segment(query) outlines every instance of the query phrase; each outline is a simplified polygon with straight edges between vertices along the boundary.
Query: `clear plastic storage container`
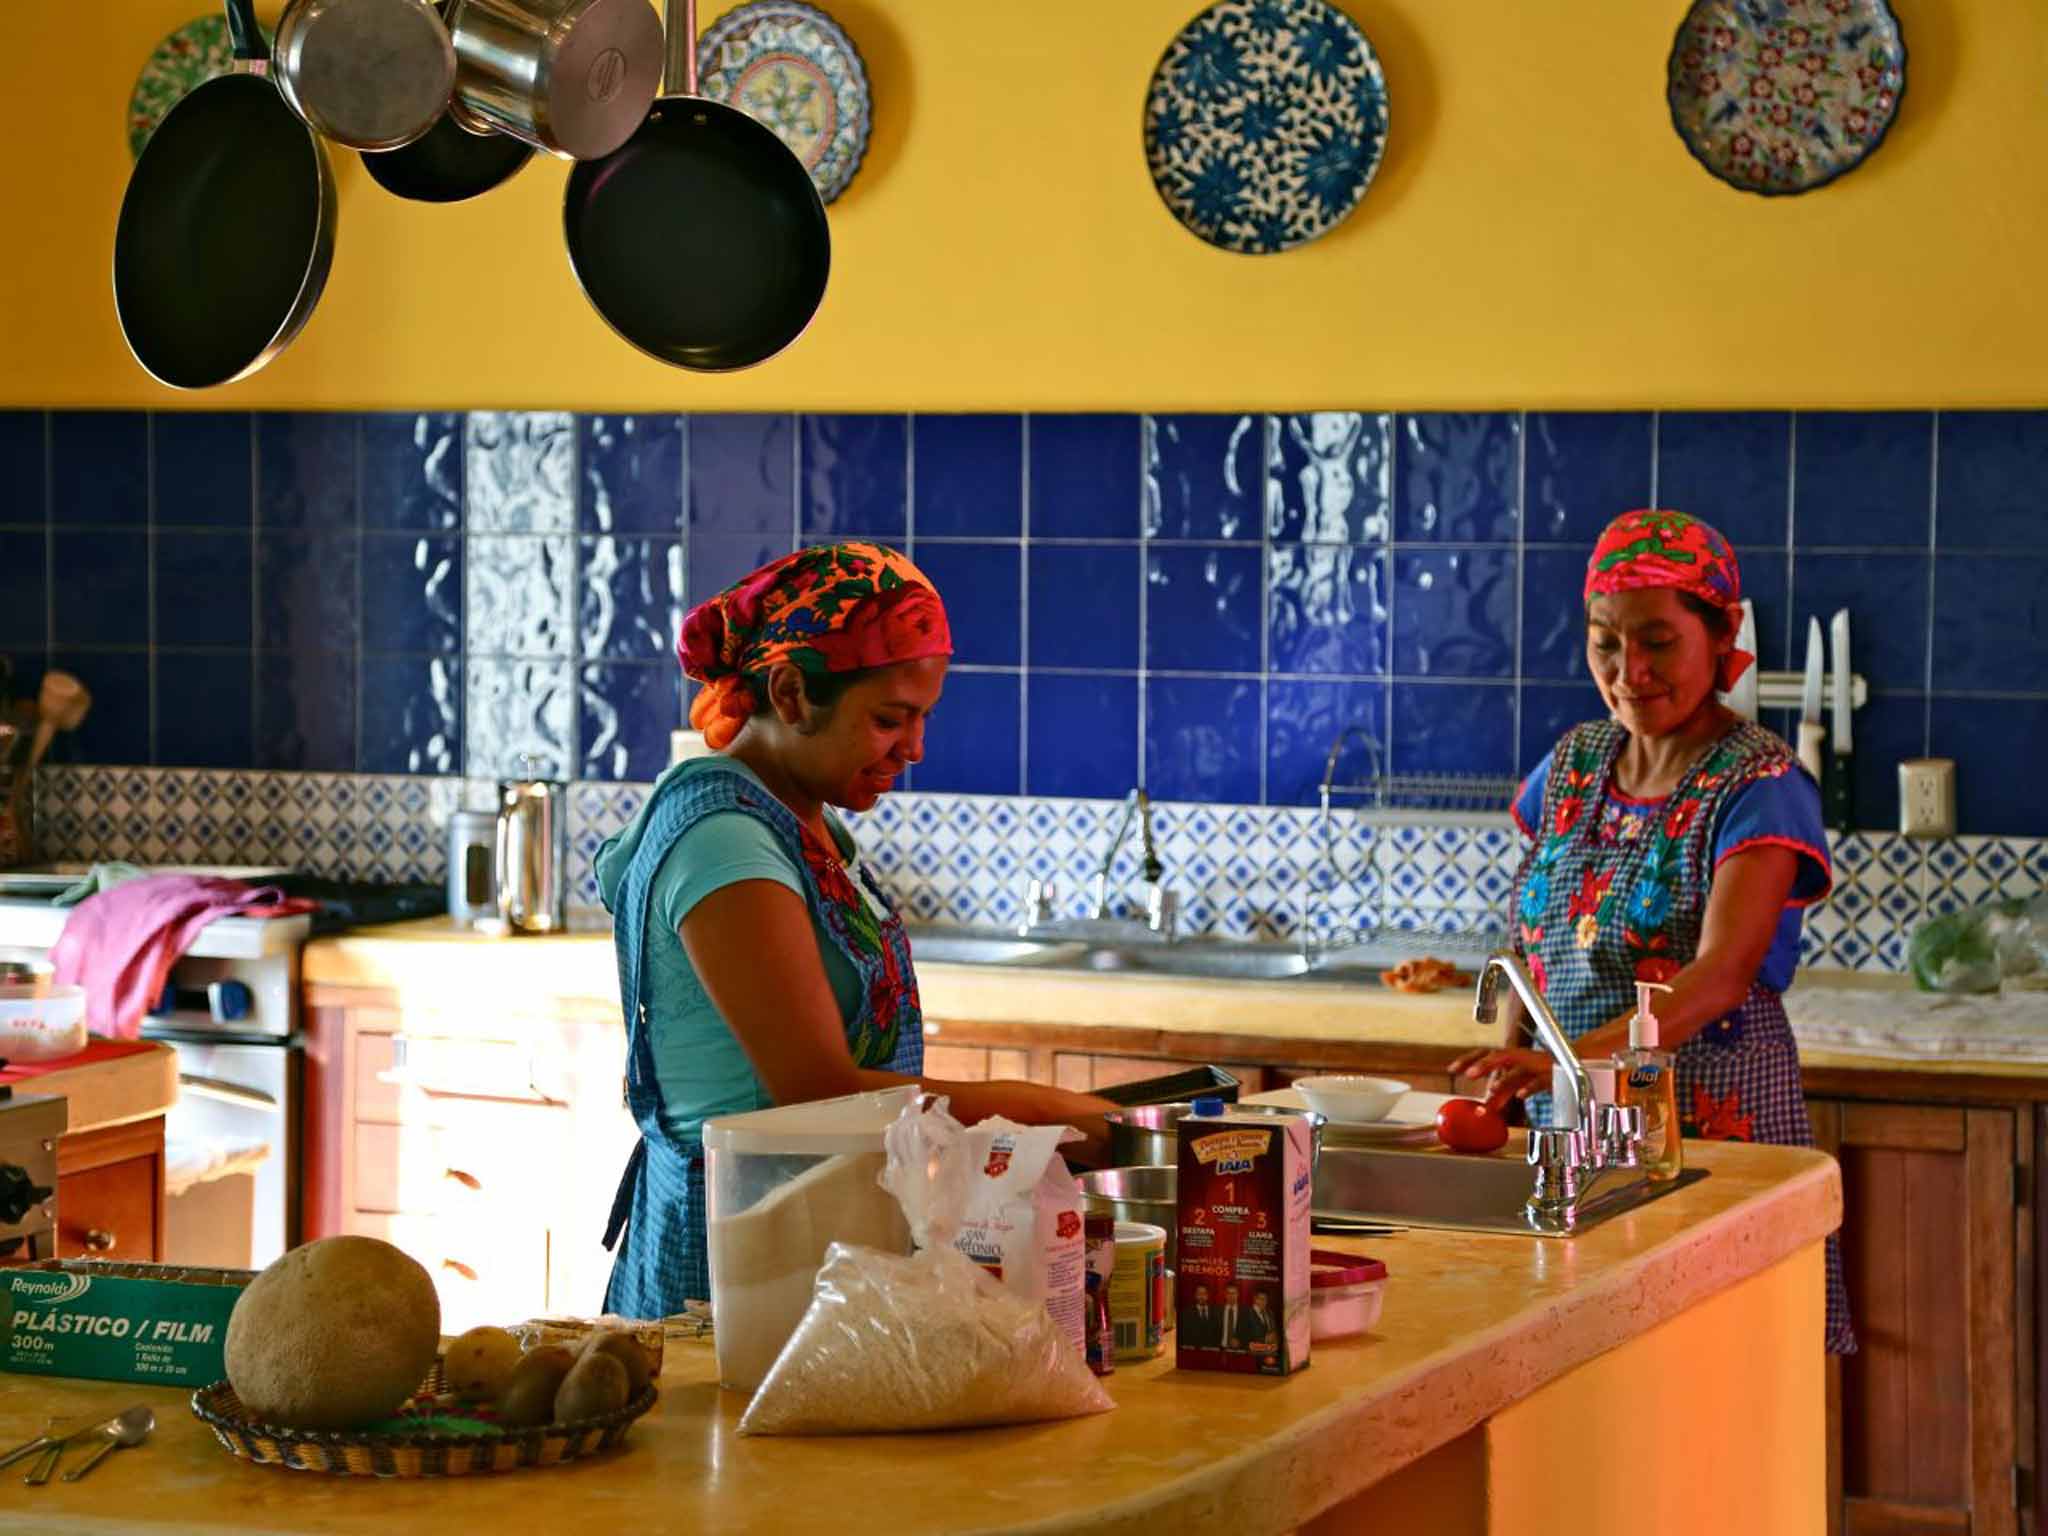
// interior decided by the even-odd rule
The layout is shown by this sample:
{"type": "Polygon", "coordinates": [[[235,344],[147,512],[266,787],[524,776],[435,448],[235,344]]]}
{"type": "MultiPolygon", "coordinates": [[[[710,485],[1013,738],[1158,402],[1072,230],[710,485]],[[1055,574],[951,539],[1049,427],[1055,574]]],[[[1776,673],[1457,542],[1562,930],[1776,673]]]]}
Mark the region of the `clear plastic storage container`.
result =
{"type": "Polygon", "coordinates": [[[84,1049],[87,1041],[85,988],[74,985],[37,983],[0,985],[0,1058],[15,1061],[43,1061],[71,1056],[84,1049]]]}
{"type": "Polygon", "coordinates": [[[714,1119],[704,1124],[708,1234],[713,1332],[722,1385],[749,1393],[760,1385],[811,1301],[815,1276],[830,1243],[843,1242],[903,1255],[912,1251],[908,1228],[896,1199],[877,1182],[884,1164],[883,1133],[921,1090],[910,1086],[714,1119]]]}
{"type": "Polygon", "coordinates": [[[1367,1257],[1317,1249],[1311,1253],[1311,1340],[1317,1344],[1363,1334],[1377,1325],[1382,1309],[1388,1273],[1384,1263],[1367,1257]]]}

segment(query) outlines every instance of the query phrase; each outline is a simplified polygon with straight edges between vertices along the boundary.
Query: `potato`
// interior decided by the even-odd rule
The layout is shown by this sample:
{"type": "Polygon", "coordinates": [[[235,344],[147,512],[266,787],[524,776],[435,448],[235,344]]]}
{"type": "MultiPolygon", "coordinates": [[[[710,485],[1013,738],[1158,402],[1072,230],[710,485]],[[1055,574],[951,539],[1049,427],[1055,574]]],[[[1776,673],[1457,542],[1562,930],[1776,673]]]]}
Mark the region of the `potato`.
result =
{"type": "Polygon", "coordinates": [[[291,1250],[267,1267],[235,1301],[224,1340],[226,1376],[252,1420],[307,1429],[347,1429],[392,1415],[421,1384],[432,1367],[439,1343],[440,1311],[432,1280],[422,1266],[392,1245],[368,1237],[345,1235],[320,1239],[291,1250]]]}
{"type": "Polygon", "coordinates": [[[638,1397],[646,1388],[651,1380],[653,1363],[648,1350],[629,1333],[614,1329],[606,1329],[593,1333],[585,1342],[580,1352],[581,1357],[599,1353],[608,1354],[617,1359],[626,1370],[628,1382],[628,1401],[638,1397]]]}
{"type": "Polygon", "coordinates": [[[443,1357],[444,1376],[450,1389],[460,1397],[472,1401],[495,1400],[503,1390],[521,1357],[519,1341],[505,1329],[481,1325],[467,1331],[452,1342],[443,1357]]]}
{"type": "Polygon", "coordinates": [[[586,1351],[562,1382],[555,1399],[553,1423],[568,1423],[612,1412],[624,1406],[631,1398],[628,1368],[612,1353],[586,1351]]]}
{"type": "Polygon", "coordinates": [[[551,1423],[557,1391],[576,1363],[576,1357],[566,1348],[559,1346],[541,1346],[524,1355],[514,1367],[495,1404],[499,1420],[508,1425],[524,1427],[551,1423]]]}

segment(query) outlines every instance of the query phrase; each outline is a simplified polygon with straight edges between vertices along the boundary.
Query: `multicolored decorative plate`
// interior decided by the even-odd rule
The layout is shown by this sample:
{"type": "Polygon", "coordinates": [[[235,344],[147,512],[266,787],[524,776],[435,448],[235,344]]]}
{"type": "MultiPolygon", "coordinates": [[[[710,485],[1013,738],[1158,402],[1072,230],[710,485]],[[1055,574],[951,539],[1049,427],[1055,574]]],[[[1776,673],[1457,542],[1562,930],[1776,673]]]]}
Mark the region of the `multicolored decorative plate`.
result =
{"type": "Polygon", "coordinates": [[[1325,0],[1220,0],[1191,21],[1168,47],[1151,81],[1145,106],[1144,141],[1149,170],[1166,206],[1183,225],[1207,242],[1232,251],[1265,255],[1303,245],[1342,223],[1363,196],[1382,159],[1388,124],[1386,80],[1370,42],[1352,19],[1325,0]]]}
{"type": "MultiPolygon", "coordinates": [[[[138,158],[153,131],[179,100],[197,85],[229,71],[234,61],[225,19],[218,13],[194,19],[173,31],[156,46],[139,75],[131,95],[126,126],[131,155],[138,158]]],[[[269,28],[261,29],[267,42],[271,35],[269,28]]]]}
{"type": "Polygon", "coordinates": [[[872,125],[869,86],[860,55],[843,30],[826,13],[795,0],[752,0],[721,17],[699,40],[699,88],[702,95],[738,107],[773,130],[803,161],[826,204],[835,200],[852,180],[864,157],[872,125]]]}
{"type": "Polygon", "coordinates": [[[1792,195],[1823,186],[1859,165],[1884,139],[1905,88],[1906,54],[1898,22],[1885,0],[1695,0],[1674,44],[1668,67],[1668,100],[1675,128],[1695,158],[1714,176],[1738,188],[1764,195],[1792,195]]]}

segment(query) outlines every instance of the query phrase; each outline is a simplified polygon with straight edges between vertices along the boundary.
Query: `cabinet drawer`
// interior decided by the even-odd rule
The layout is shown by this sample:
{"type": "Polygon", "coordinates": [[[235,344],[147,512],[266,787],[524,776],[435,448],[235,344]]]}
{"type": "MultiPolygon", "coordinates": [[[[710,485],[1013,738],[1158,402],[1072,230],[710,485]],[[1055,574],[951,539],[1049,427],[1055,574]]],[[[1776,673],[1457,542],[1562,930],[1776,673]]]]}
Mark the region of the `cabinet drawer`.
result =
{"type": "Polygon", "coordinates": [[[453,1222],[435,1217],[391,1216],[357,1210],[349,1219],[349,1231],[393,1243],[422,1265],[432,1279],[441,1307],[441,1332],[452,1335],[483,1324],[504,1326],[547,1313],[550,1236],[544,1225],[507,1222],[453,1222]]]}
{"type": "Polygon", "coordinates": [[[421,1120],[441,1124],[464,1103],[509,1106],[559,1107],[557,1100],[535,1085],[537,1063],[534,1048],[523,1042],[496,1040],[461,1040],[393,1034],[358,1035],[354,1072],[355,1118],[359,1121],[421,1120]]]}
{"type": "Polygon", "coordinates": [[[158,1163],[146,1155],[63,1176],[58,1188],[57,1256],[153,1261],[159,1254],[159,1235],[156,1228],[158,1163]]]}
{"type": "Polygon", "coordinates": [[[353,1128],[354,1202],[359,1210],[397,1214],[483,1216],[501,1208],[544,1210],[559,1203],[565,1173],[563,1128],[554,1116],[528,1113],[484,1117],[460,1127],[360,1123],[353,1128]]]}

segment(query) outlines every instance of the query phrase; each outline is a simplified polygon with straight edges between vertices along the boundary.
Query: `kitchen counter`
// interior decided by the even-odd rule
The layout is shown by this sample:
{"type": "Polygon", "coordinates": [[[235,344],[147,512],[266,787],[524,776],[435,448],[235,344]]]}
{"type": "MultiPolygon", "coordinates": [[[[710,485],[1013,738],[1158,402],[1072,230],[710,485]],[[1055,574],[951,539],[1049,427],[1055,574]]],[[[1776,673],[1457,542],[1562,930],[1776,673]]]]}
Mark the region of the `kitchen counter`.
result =
{"type": "MultiPolygon", "coordinates": [[[[1495,1042],[1496,1030],[1473,1023],[1469,995],[1459,988],[1422,996],[1314,981],[1254,981],[924,963],[916,969],[934,1045],[999,1026],[1049,1032],[1065,1046],[1125,1054],[1288,1059],[1285,1047],[1385,1046],[1413,1065],[1440,1065],[1459,1051],[1495,1042]]],[[[1802,973],[1786,1002],[1808,1071],[1897,1073],[2017,1081],[2048,1094],[2048,993],[1987,1000],[1946,999],[1917,994],[1907,977],[1819,970],[1802,973]],[[1998,1010],[2026,1021],[2001,1033],[1995,1051],[1967,1055],[1969,1015],[1998,1010]],[[1888,1035],[1869,1021],[1888,1015],[1900,1020],[1888,1035]],[[2039,1019],[2039,1048],[2028,1050],[2028,1029],[2039,1019]]],[[[401,992],[410,1003],[472,1009],[480,997],[501,998],[522,1009],[551,1004],[616,1017],[617,982],[608,915],[598,910],[578,910],[566,935],[510,938],[484,936],[441,916],[314,940],[304,951],[302,976],[309,985],[401,992]]]]}
{"type": "Polygon", "coordinates": [[[14,1085],[17,1095],[60,1096],[67,1100],[67,1136],[161,1116],[175,1103],[178,1093],[176,1054],[170,1046],[152,1040],[145,1050],[103,1060],[62,1067],[24,1079],[14,1085]]]}
{"type": "Polygon", "coordinates": [[[1013,1531],[1319,1533],[1371,1528],[1490,1533],[1570,1526],[1584,1532],[1805,1531],[1822,1527],[1821,1240],[1841,1215],[1839,1174],[1830,1159],[1795,1149],[1709,1144],[1688,1153],[1711,1177],[1569,1241],[1415,1231],[1365,1244],[1392,1272],[1385,1312],[1374,1336],[1316,1348],[1310,1369],[1286,1381],[1176,1372],[1168,1359],[1119,1370],[1107,1383],[1118,1411],[1070,1423],[907,1438],[740,1440],[733,1431],[744,1401],[718,1390],[708,1345],[671,1345],[660,1402],[614,1456],[565,1468],[442,1482],[379,1482],[252,1467],[226,1455],[174,1390],[0,1375],[0,1445],[31,1437],[48,1416],[111,1412],[140,1399],[157,1408],[159,1431],[143,1449],[117,1452],[85,1481],[8,1494],[0,1529],[57,1533],[319,1533],[437,1530],[780,1533],[822,1516],[840,1536],[1013,1531]]]}

